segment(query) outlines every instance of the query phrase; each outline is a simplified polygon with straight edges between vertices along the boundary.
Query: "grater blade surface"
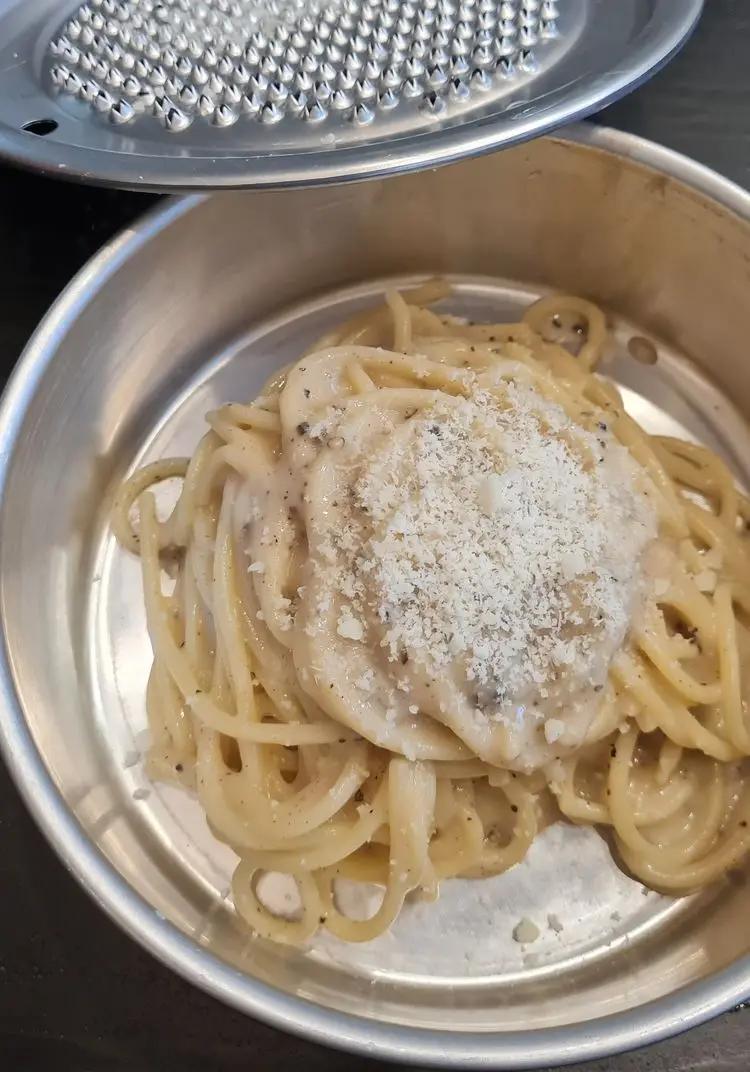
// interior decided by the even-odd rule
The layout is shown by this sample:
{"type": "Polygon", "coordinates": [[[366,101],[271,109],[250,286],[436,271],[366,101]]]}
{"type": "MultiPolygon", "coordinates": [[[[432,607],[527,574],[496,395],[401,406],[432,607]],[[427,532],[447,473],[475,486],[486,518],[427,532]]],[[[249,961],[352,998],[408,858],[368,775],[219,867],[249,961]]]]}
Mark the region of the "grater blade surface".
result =
{"type": "Polygon", "coordinates": [[[324,124],[342,136],[348,124],[361,128],[377,122],[379,133],[425,127],[433,117],[486,104],[506,91],[509,85],[554,60],[561,50],[560,9],[563,0],[269,0],[88,0],[73,13],[50,43],[48,77],[54,90],[87,103],[95,121],[124,125],[143,119],[142,130],[156,126],[167,133],[184,134],[194,125],[213,128],[216,140],[236,122],[254,120],[265,127],[285,123],[287,140],[302,150],[318,134],[309,130],[324,124]]]}

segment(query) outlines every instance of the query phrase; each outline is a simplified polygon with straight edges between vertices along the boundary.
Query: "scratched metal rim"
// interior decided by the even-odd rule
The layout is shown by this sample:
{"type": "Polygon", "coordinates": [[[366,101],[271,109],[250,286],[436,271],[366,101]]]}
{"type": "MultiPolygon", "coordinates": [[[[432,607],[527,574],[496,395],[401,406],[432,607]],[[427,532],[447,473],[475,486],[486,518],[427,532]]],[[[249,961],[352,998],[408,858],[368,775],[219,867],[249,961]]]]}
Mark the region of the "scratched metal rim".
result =
{"type": "MultiPolygon", "coordinates": [[[[362,137],[336,144],[295,143],[294,150],[260,140],[228,152],[218,130],[212,147],[179,149],[180,134],[166,136],[173,141],[139,139],[125,126],[112,128],[105,143],[92,136],[94,125],[72,120],[63,100],[52,96],[44,84],[45,47],[59,27],[61,16],[47,0],[0,0],[0,157],[44,173],[94,184],[166,192],[250,187],[277,188],[347,182],[434,167],[515,144],[584,117],[622,97],[660,69],[684,44],[700,17],[704,0],[652,0],[627,10],[636,27],[630,37],[613,29],[610,42],[604,33],[595,59],[588,55],[587,65],[576,71],[576,41],[572,42],[572,61],[564,66],[558,79],[535,90],[534,77],[514,108],[501,104],[420,126],[408,125],[386,137],[377,135],[378,121],[363,129],[362,137]],[[53,125],[49,134],[43,124],[53,125]]],[[[588,0],[581,10],[589,22],[605,20],[603,0],[588,0]]]]}
{"type": "MultiPolygon", "coordinates": [[[[99,905],[135,940],[186,979],[230,1005],[277,1027],[318,1042],[369,1056],[410,1063],[455,1068],[528,1069],[606,1056],[677,1034],[731,1008],[750,994],[750,957],[744,957],[722,972],[634,1010],[566,1027],[495,1034],[425,1030],[377,1022],[331,1010],[288,995],[233,970],[188,939],[140,898],[88,839],[61,798],[34,743],[15,692],[6,645],[0,652],[0,746],[7,764],[32,815],[67,866],[99,905]]],[[[168,203],[146,216],[125,235],[113,240],[78,274],[46,316],[25,351],[0,404],[0,504],[4,497],[14,448],[22,434],[27,410],[37,385],[53,361],[57,340],[106,281],[142,247],[205,200],[194,197],[168,203]]],[[[567,140],[624,159],[630,159],[683,183],[745,221],[750,221],[750,194],[707,169],[671,151],[626,134],[602,128],[575,126],[564,133],[567,140]]]]}

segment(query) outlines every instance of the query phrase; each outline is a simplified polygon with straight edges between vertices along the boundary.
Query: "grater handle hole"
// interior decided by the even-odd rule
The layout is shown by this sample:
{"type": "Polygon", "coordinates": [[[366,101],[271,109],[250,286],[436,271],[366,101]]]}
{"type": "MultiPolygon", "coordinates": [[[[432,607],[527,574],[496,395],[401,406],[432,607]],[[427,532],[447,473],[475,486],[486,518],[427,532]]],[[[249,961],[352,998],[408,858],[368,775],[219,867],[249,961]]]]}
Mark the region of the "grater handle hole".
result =
{"type": "Polygon", "coordinates": [[[56,120],[48,118],[44,118],[30,121],[23,125],[23,131],[39,136],[45,136],[52,133],[57,129],[58,125],[56,120]]]}

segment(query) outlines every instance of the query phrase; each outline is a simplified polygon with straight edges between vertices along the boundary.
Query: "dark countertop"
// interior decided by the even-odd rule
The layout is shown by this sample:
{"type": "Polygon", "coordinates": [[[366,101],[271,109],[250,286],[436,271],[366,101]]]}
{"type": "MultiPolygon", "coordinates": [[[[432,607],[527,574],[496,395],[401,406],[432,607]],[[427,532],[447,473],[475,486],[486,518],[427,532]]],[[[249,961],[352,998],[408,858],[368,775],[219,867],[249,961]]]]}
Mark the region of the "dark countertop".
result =
{"type": "MultiPolygon", "coordinates": [[[[2,895],[0,919],[0,1052],[6,1068],[28,1071],[54,1069],[60,1072],[195,1070],[273,1069],[277,1072],[344,1072],[366,1072],[382,1065],[330,1051],[283,1035],[226,1008],[178,978],[117,930],[67,873],[31,821],[4,769],[0,766],[0,820],[2,895]]],[[[674,63],[630,97],[607,110],[598,120],[652,139],[691,156],[750,188],[750,5],[744,0],[706,0],[706,13],[694,37],[674,63]]],[[[156,200],[149,196],[76,187],[0,167],[0,369],[6,377],[39,318],[73,274],[102,243],[156,200]]],[[[579,1066],[584,1072],[746,1072],[750,1058],[750,1010],[740,1010],[671,1041],[615,1059],[579,1066]]]]}

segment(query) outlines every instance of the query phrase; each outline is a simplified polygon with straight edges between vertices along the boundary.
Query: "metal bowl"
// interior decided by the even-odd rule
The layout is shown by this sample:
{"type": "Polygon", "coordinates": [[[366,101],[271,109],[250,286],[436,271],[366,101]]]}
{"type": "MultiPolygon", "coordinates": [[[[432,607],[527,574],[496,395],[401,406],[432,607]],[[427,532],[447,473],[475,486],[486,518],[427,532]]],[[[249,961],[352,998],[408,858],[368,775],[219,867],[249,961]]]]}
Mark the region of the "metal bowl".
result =
{"type": "Polygon", "coordinates": [[[545,832],[522,865],[494,881],[446,883],[438,905],[410,904],[393,935],[350,949],[325,939],[302,953],[247,938],[226,899],[232,854],[212,839],[194,801],[173,789],[147,784],[137,757],[143,746],[145,681],[149,660],[137,564],[115,547],[107,523],[113,490],[131,466],[152,456],[189,450],[199,436],[203,413],[219,400],[252,396],[270,370],[380,291],[382,279],[450,272],[457,286],[449,308],[475,317],[507,315],[550,286],[585,294],[608,307],[619,347],[609,372],[621,383],[632,411],[649,427],[700,438],[724,453],[744,481],[750,484],[750,379],[747,372],[746,298],[750,274],[750,195],[695,164],[630,136],[595,128],[574,128],[564,135],[426,174],[354,186],[279,193],[230,194],[168,202],[108,246],[79,274],[40,326],[12,379],[0,411],[0,589],[5,646],[0,667],[0,728],[5,757],[33,814],[63,859],[93,896],[131,935],[179,973],[235,1007],[312,1039],[373,1055],[458,1068],[529,1068],[608,1054],[675,1033],[727,1008],[750,994],[748,894],[743,873],[697,896],[675,901],[645,891],[617,869],[597,833],[560,825],[545,832]],[[656,340],[659,362],[647,367],[626,356],[626,340],[642,333],[656,340]],[[513,942],[512,930],[522,916],[536,921],[542,934],[530,947],[513,942]]]}

